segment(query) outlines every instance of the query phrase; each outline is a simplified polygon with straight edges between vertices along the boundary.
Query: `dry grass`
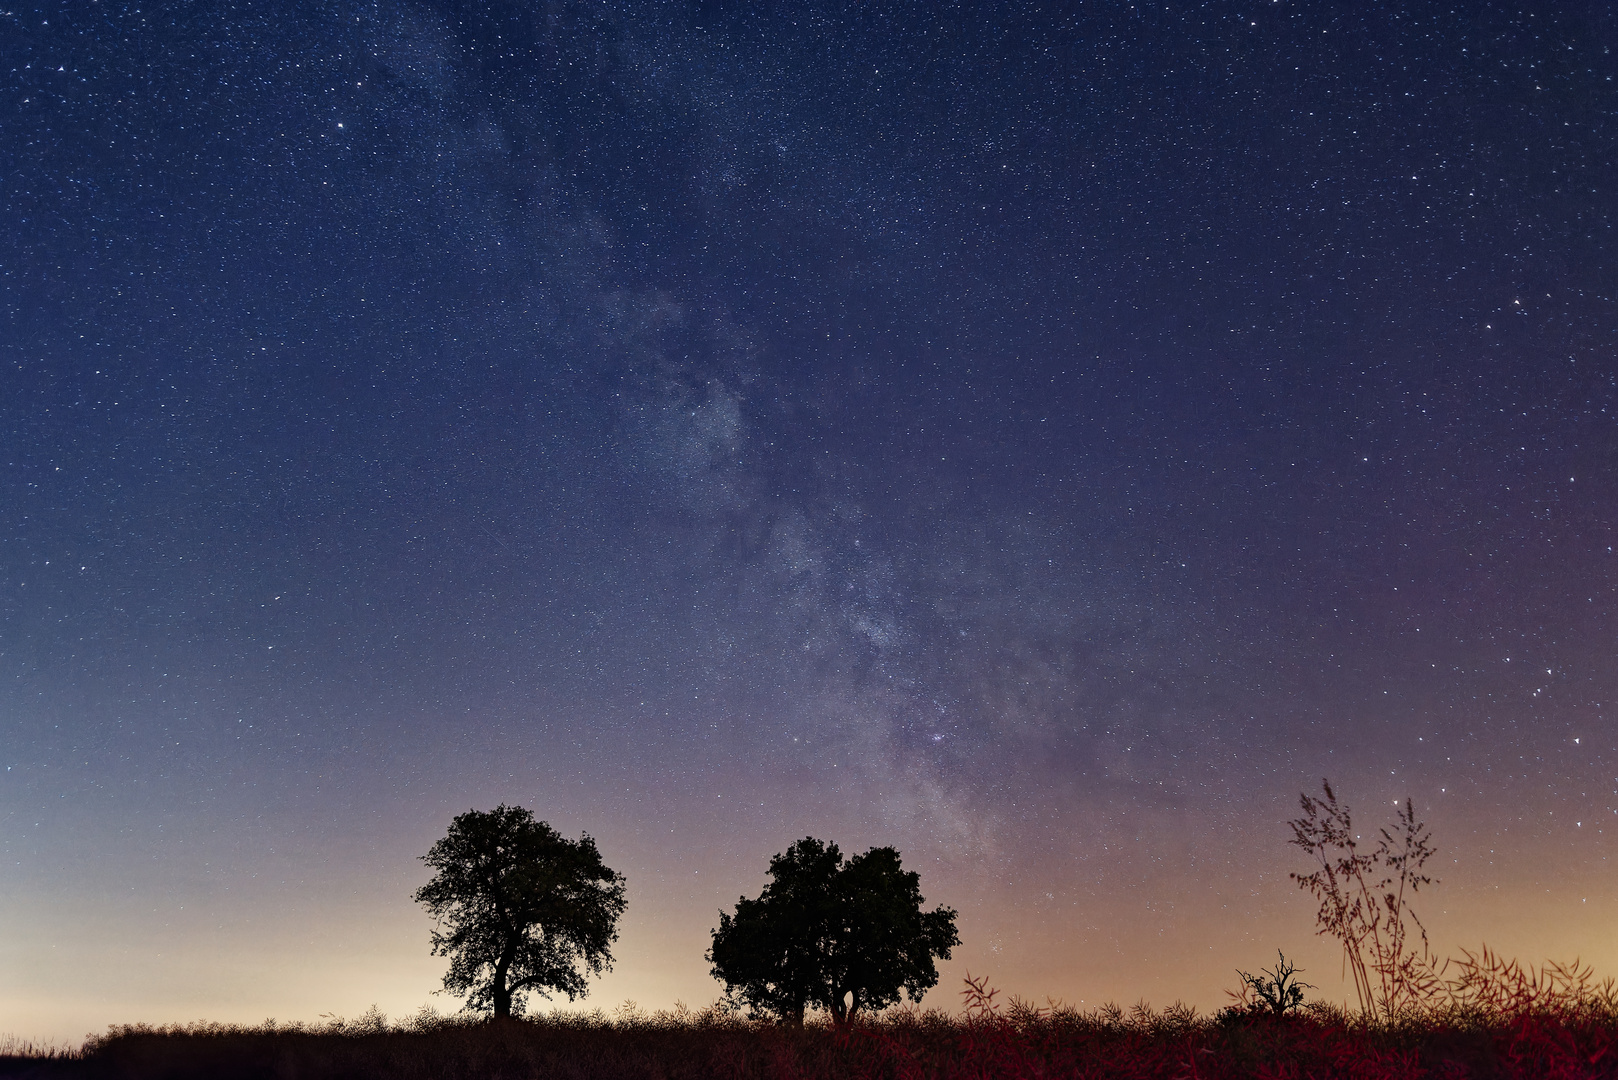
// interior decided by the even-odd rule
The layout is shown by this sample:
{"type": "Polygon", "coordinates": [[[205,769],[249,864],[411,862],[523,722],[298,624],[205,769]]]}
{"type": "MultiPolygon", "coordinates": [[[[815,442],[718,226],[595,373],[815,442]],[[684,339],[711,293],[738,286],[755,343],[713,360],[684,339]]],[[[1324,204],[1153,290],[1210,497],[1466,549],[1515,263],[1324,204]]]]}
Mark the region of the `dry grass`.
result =
{"type": "Polygon", "coordinates": [[[1454,965],[1441,994],[1389,1021],[1316,1004],[1287,1017],[1230,1011],[1211,1018],[1187,1007],[1079,1010],[1060,1005],[1035,1008],[1017,1000],[1002,1008],[981,981],[969,981],[963,1014],[898,1009],[847,1028],[812,1023],[801,1029],[745,1019],[720,1010],[546,1016],[501,1022],[424,1015],[393,1025],[375,1012],[354,1021],[246,1027],[202,1023],[172,1027],[123,1026],[91,1040],[71,1057],[12,1042],[0,1074],[128,1080],[258,1080],[504,1080],[781,1078],[785,1080],[1059,1078],[1246,1080],[1496,1077],[1547,1080],[1618,1077],[1618,994],[1577,965],[1527,969],[1484,952],[1454,965]]]}

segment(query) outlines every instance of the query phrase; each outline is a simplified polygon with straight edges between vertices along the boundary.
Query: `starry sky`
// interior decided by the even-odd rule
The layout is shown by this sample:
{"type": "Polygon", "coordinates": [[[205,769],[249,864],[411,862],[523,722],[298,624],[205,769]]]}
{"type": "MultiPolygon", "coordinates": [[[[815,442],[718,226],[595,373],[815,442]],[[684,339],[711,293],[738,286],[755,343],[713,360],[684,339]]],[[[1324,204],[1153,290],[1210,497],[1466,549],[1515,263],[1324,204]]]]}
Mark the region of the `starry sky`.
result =
{"type": "Polygon", "coordinates": [[[1327,775],[1370,832],[1408,794],[1434,831],[1438,884],[1420,910],[1441,953],[1485,942],[1526,960],[1580,956],[1618,974],[1618,648],[1618,304],[1613,221],[1618,178],[1618,18],[1604,2],[710,3],[405,0],[244,3],[25,2],[0,14],[0,1032],[72,1040],[116,1022],[454,1011],[411,893],[428,875],[418,860],[457,812],[515,802],[572,836],[588,830],[630,890],[616,964],[584,1006],[707,1004],[720,993],[701,957],[720,909],[762,888],[768,858],[802,836],[899,848],[929,901],[958,908],[963,942],[927,1004],[952,1008],[965,971],[1033,1000],[1224,1003],[1223,990],[1285,948],[1328,997],[1350,993],[1287,872],[1309,869],[1284,823],[1327,775]]]}

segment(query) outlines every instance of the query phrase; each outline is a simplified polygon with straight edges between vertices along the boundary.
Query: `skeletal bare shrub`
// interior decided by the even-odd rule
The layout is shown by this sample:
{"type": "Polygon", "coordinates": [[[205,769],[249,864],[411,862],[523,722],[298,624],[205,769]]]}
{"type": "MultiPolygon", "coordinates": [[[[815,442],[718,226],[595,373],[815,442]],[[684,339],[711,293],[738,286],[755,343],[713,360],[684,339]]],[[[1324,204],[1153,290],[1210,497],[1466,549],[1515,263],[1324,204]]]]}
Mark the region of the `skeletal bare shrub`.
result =
{"type": "Polygon", "coordinates": [[[1286,959],[1282,951],[1278,949],[1278,963],[1274,969],[1261,968],[1258,976],[1237,968],[1241,984],[1240,990],[1225,991],[1234,1003],[1219,1014],[1220,1019],[1233,1020],[1241,1016],[1264,1013],[1280,1016],[1304,1009],[1304,990],[1317,988],[1295,977],[1301,969],[1286,959]]]}
{"type": "Polygon", "coordinates": [[[1319,866],[1314,872],[1289,876],[1319,901],[1317,934],[1334,936],[1343,946],[1345,967],[1351,973],[1362,1014],[1391,1022],[1431,1001],[1441,984],[1425,930],[1410,901],[1422,886],[1437,883],[1421,870],[1434,852],[1427,827],[1417,819],[1410,799],[1399,810],[1396,830],[1380,829],[1375,849],[1366,852],[1353,826],[1349,807],[1338,800],[1328,781],[1323,781],[1324,799],[1301,794],[1302,816],[1289,822],[1294,835],[1290,843],[1307,851],[1319,866]]]}

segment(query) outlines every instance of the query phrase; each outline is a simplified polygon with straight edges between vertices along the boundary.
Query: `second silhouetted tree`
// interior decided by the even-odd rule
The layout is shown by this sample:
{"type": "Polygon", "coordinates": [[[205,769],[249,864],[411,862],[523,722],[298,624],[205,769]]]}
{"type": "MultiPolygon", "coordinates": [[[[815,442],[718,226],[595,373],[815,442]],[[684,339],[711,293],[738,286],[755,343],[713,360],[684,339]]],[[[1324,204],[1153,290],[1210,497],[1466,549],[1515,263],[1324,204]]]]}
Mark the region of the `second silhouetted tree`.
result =
{"type": "Polygon", "coordinates": [[[901,991],[914,1002],[939,981],[934,958],[948,959],[959,940],[955,927],[956,911],[940,907],[924,913],[918,873],[903,871],[898,852],[890,847],[874,848],[845,862],[837,846],[807,837],[770,861],[770,881],[757,899],[740,898],[734,915],[721,912],[708,957],[715,977],[725,983],[728,1001],[798,1024],[808,1008],[824,1008],[839,1025],[853,1020],[860,1011],[878,1010],[899,1001],[901,991]]]}

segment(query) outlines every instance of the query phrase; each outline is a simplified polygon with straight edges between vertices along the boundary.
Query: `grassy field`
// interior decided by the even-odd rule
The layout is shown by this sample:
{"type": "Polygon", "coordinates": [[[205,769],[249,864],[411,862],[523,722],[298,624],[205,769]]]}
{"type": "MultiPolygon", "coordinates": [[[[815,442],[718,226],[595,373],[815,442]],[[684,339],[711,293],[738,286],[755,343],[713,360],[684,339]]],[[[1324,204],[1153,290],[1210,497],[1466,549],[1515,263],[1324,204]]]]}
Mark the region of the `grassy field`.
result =
{"type": "Polygon", "coordinates": [[[1520,1078],[1536,1080],[1618,1076],[1618,1016],[1604,999],[1520,1003],[1516,1010],[1452,1003],[1393,1023],[1370,1023],[1320,1005],[1284,1016],[1229,1010],[1217,1017],[1199,1016],[1188,1008],[1079,1011],[1062,1007],[1036,1009],[1016,1003],[1002,1010],[983,1003],[964,1014],[899,1010],[843,1029],[813,1023],[801,1029],[745,1020],[717,1010],[646,1015],[558,1015],[497,1023],[426,1016],[393,1025],[376,1016],[312,1027],[267,1024],[257,1028],[201,1024],[162,1028],[127,1025],[92,1039],[79,1051],[45,1056],[14,1045],[0,1063],[0,1076],[127,1078],[131,1080],[184,1080],[227,1077],[245,1080],[481,1080],[543,1078],[657,1078],[661,1080],[736,1078],[1175,1078],[1520,1078]]]}

